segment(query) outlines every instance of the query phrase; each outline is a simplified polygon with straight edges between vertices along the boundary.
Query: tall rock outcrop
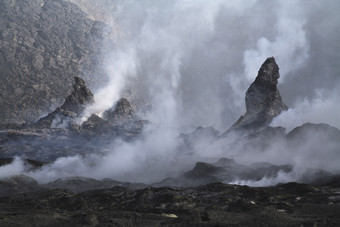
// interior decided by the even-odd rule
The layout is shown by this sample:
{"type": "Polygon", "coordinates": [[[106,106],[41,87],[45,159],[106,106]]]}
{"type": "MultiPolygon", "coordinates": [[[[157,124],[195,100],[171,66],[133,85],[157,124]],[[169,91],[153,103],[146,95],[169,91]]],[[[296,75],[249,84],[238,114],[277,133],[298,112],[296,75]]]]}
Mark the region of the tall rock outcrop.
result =
{"type": "Polygon", "coordinates": [[[86,107],[86,105],[90,104],[94,101],[94,97],[91,91],[87,88],[83,79],[78,77],[74,77],[75,82],[73,86],[73,90],[71,94],[66,98],[64,104],[60,107],[59,107],[54,111],[46,116],[40,119],[32,125],[41,128],[46,128],[53,127],[51,128],[60,127],[64,127],[68,125],[71,120],[79,116],[83,112],[86,107]]]}
{"type": "Polygon", "coordinates": [[[280,78],[279,68],[275,61],[274,57],[269,57],[262,65],[254,82],[251,84],[246,93],[245,101],[246,103],[246,113],[242,116],[239,119],[230,129],[235,129],[256,130],[268,126],[274,118],[278,115],[283,111],[288,109],[287,105],[283,102],[277,87],[279,76],[280,78]]]}
{"type": "Polygon", "coordinates": [[[85,82],[82,78],[78,77],[74,77],[75,83],[73,86],[73,90],[71,94],[67,97],[64,103],[60,108],[66,111],[70,111],[75,112],[78,116],[84,109],[86,104],[88,104],[94,102],[94,96],[90,90],[86,87],[85,82]]]}

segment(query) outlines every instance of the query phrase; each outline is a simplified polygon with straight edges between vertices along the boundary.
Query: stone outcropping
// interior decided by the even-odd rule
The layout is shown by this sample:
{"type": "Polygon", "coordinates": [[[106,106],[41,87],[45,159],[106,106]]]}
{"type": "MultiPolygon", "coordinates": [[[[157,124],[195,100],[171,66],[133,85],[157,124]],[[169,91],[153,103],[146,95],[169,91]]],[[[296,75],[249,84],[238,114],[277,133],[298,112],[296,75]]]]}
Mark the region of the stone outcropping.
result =
{"type": "Polygon", "coordinates": [[[239,119],[230,129],[236,129],[255,130],[263,128],[267,126],[271,123],[272,119],[278,115],[283,111],[288,109],[287,105],[283,102],[277,87],[279,76],[279,68],[275,61],[274,57],[270,57],[263,63],[254,82],[251,84],[246,93],[245,101],[246,103],[246,113],[242,116],[239,119]]]}
{"type": "Polygon", "coordinates": [[[115,106],[105,112],[106,118],[105,119],[93,113],[86,121],[79,125],[78,121],[87,105],[93,104],[94,98],[92,92],[88,89],[83,79],[75,76],[74,81],[73,90],[62,105],[46,116],[31,124],[13,125],[14,127],[7,125],[0,133],[0,145],[1,157],[8,158],[19,156],[29,157],[35,160],[52,161],[59,157],[63,156],[88,154],[94,152],[101,152],[105,150],[107,145],[118,139],[129,141],[138,138],[141,134],[144,127],[149,122],[139,118],[135,113],[128,100],[123,98],[119,100],[115,106]]]}
{"type": "Polygon", "coordinates": [[[124,98],[121,98],[117,103],[117,104],[103,113],[103,117],[109,121],[113,124],[118,125],[116,124],[120,124],[130,120],[134,120],[137,119],[135,112],[133,108],[128,100],[124,98]]]}
{"type": "Polygon", "coordinates": [[[62,103],[67,94],[71,93],[73,77],[81,75],[93,88],[101,85],[105,79],[99,61],[102,56],[102,42],[109,42],[104,23],[93,21],[76,5],[66,0],[8,0],[0,2],[0,107],[0,118],[3,123],[24,123],[33,121],[62,103]]]}
{"type": "Polygon", "coordinates": [[[41,128],[47,128],[51,127],[54,128],[63,127],[67,127],[70,122],[69,121],[78,117],[79,117],[86,107],[86,105],[91,104],[94,100],[92,92],[86,87],[84,80],[78,77],[74,77],[75,83],[73,86],[73,90],[71,94],[67,97],[63,105],[59,107],[54,111],[46,116],[47,117],[42,118],[32,125],[41,128]]]}

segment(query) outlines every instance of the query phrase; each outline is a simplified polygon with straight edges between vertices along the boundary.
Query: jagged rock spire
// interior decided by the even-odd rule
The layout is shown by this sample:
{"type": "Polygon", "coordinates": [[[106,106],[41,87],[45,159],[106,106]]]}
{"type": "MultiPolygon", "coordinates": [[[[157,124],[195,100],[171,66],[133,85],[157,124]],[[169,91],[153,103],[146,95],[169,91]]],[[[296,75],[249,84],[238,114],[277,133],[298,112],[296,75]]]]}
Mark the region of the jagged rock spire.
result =
{"type": "Polygon", "coordinates": [[[67,125],[69,124],[68,120],[71,118],[75,118],[79,116],[88,104],[92,103],[94,100],[94,96],[90,90],[86,86],[85,82],[82,78],[78,77],[74,77],[75,82],[73,86],[73,90],[71,94],[66,98],[64,104],[60,107],[56,108],[53,112],[49,114],[45,117],[40,119],[31,126],[43,128],[55,127],[59,127],[59,125],[67,125]]]}
{"type": "Polygon", "coordinates": [[[275,57],[269,57],[262,65],[254,82],[251,84],[246,93],[245,101],[246,103],[246,113],[242,116],[239,119],[230,129],[239,129],[254,130],[262,128],[268,126],[273,119],[283,111],[289,109],[284,103],[277,88],[278,80],[280,76],[279,73],[279,68],[275,61],[275,57]]]}
{"type": "Polygon", "coordinates": [[[67,97],[63,105],[60,107],[62,110],[76,112],[74,113],[80,114],[83,110],[84,109],[86,104],[91,104],[94,100],[94,96],[90,90],[86,87],[85,82],[82,78],[78,77],[74,77],[75,82],[73,86],[73,90],[71,94],[67,97]]]}

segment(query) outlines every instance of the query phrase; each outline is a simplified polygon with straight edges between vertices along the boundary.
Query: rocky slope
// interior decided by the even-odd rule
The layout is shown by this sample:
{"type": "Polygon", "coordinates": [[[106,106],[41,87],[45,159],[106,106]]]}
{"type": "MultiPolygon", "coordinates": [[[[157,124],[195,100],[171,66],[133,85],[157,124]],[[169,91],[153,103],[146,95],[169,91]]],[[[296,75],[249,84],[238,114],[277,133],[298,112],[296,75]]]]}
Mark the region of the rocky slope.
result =
{"type": "Polygon", "coordinates": [[[283,102],[277,87],[278,80],[280,76],[279,73],[279,68],[275,61],[274,57],[270,57],[263,63],[254,82],[250,86],[246,92],[245,103],[246,101],[246,113],[242,116],[239,119],[231,128],[232,130],[237,129],[244,129],[249,130],[254,129],[254,130],[263,128],[269,125],[273,119],[283,111],[289,109],[283,102]]]}
{"type": "Polygon", "coordinates": [[[56,105],[60,105],[72,89],[73,76],[82,76],[94,87],[104,80],[104,75],[100,68],[101,53],[103,40],[107,40],[108,34],[104,33],[105,24],[89,19],[79,7],[65,0],[28,0],[14,1],[0,1],[0,107],[1,105],[0,116],[2,123],[20,123],[33,121],[42,115],[51,111],[56,105]]]}

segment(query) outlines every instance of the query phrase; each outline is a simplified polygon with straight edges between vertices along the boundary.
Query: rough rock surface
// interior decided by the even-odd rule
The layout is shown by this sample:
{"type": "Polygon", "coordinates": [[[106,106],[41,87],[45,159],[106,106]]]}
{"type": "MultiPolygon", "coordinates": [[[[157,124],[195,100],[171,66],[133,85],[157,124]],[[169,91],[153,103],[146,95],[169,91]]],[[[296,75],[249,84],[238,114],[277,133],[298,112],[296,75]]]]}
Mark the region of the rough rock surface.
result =
{"type": "Polygon", "coordinates": [[[220,183],[215,183],[197,187],[183,188],[165,187],[161,188],[149,187],[138,189],[117,186],[110,188],[76,193],[63,189],[47,189],[28,177],[20,176],[0,182],[0,187],[18,188],[17,184],[23,188],[24,193],[0,197],[0,226],[7,226],[151,226],[268,226],[338,226],[340,222],[340,211],[339,182],[325,186],[314,186],[303,184],[291,183],[278,185],[274,187],[252,188],[246,186],[228,185],[220,183]]]}
{"type": "Polygon", "coordinates": [[[74,77],[75,83],[73,86],[73,90],[71,94],[67,97],[63,105],[60,107],[62,110],[75,112],[79,115],[85,108],[85,106],[94,102],[94,100],[92,92],[86,87],[85,82],[82,78],[76,77],[74,77]]]}
{"type": "Polygon", "coordinates": [[[8,0],[0,2],[0,107],[0,117],[3,123],[21,123],[34,121],[44,114],[54,109],[56,105],[60,105],[72,89],[72,78],[80,75],[94,87],[103,82],[104,74],[100,69],[99,61],[102,55],[102,42],[108,37],[104,30],[105,24],[89,19],[79,7],[65,0],[8,0]]]}
{"type": "Polygon", "coordinates": [[[274,57],[270,57],[263,63],[254,82],[251,84],[246,93],[245,101],[246,103],[246,113],[242,116],[239,119],[230,129],[237,129],[254,130],[262,128],[268,126],[274,117],[278,115],[283,111],[289,109],[283,102],[277,87],[278,80],[280,76],[279,73],[279,68],[275,61],[274,57]]]}
{"type": "Polygon", "coordinates": [[[103,113],[103,118],[106,119],[112,123],[112,124],[117,125],[123,123],[127,121],[133,120],[137,120],[138,118],[135,114],[135,112],[133,108],[128,100],[124,98],[121,98],[114,107],[111,108],[103,113]]]}
{"type": "Polygon", "coordinates": [[[72,92],[65,100],[64,104],[57,108],[51,113],[32,124],[14,125],[6,125],[6,127],[0,127],[0,149],[2,158],[10,158],[16,156],[49,162],[63,156],[76,155],[84,155],[96,152],[97,153],[105,152],[108,145],[117,139],[122,139],[127,141],[136,139],[140,136],[144,127],[149,121],[139,119],[134,113],[129,102],[125,99],[120,100],[116,106],[109,111],[111,118],[106,120],[94,114],[79,126],[77,120],[87,105],[93,103],[93,94],[86,86],[84,80],[76,76],[72,92]]]}
{"type": "Polygon", "coordinates": [[[86,107],[86,105],[92,104],[94,100],[92,92],[86,87],[84,80],[78,77],[74,77],[75,82],[73,86],[73,90],[71,94],[66,98],[62,106],[57,108],[56,110],[34,123],[33,126],[41,128],[56,128],[60,127],[64,128],[68,127],[72,120],[80,116],[86,107]]]}

